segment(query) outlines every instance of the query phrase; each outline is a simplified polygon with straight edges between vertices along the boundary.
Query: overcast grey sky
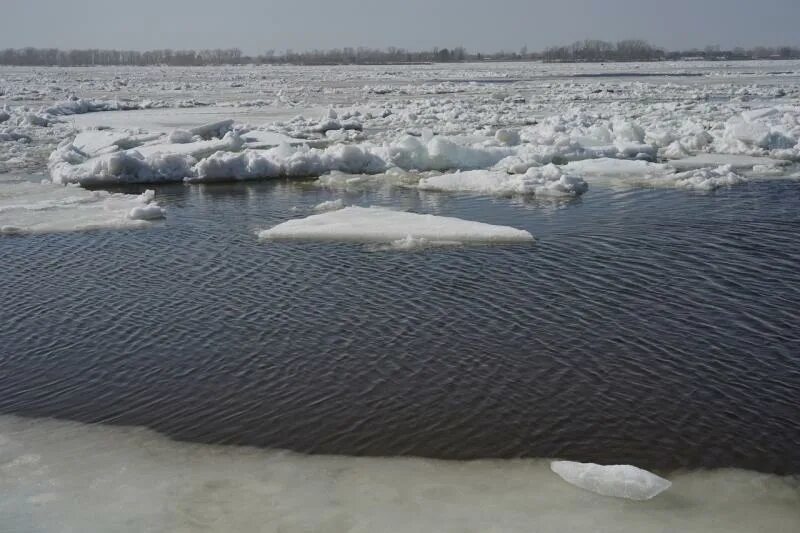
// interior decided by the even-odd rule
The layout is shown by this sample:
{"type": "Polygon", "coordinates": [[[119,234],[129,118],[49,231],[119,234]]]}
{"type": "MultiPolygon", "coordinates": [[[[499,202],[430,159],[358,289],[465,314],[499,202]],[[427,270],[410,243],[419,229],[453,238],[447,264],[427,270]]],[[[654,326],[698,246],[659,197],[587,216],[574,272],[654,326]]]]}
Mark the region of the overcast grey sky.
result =
{"type": "Polygon", "coordinates": [[[533,50],[586,38],[610,40],[642,38],[669,49],[682,49],[714,43],[724,47],[785,44],[800,45],[800,0],[304,0],[0,0],[0,48],[25,46],[71,48],[89,47],[138,49],[239,47],[249,54],[272,50],[365,46],[376,47],[396,46],[415,50],[462,45],[471,51],[516,50],[525,45],[533,50]]]}

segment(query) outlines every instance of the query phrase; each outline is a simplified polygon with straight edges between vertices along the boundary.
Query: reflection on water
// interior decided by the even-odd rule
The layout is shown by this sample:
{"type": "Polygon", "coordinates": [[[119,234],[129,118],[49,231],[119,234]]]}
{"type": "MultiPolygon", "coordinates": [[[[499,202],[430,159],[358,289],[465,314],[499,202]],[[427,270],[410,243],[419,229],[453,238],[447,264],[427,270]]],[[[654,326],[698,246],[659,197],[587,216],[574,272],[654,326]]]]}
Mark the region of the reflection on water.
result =
{"type": "Polygon", "coordinates": [[[798,414],[800,331],[796,326],[800,307],[800,199],[795,182],[757,182],[708,195],[671,190],[615,190],[595,188],[578,202],[518,201],[384,189],[328,191],[306,184],[272,183],[161,187],[156,193],[169,212],[166,224],[150,229],[0,239],[0,280],[4,289],[0,311],[0,412],[145,426],[180,439],[217,443],[239,443],[325,453],[388,455],[407,454],[447,458],[545,456],[656,468],[733,466],[778,473],[800,473],[800,418],[798,414]],[[310,212],[310,207],[335,196],[356,205],[387,205],[527,229],[538,238],[532,246],[459,248],[414,253],[376,252],[354,244],[259,243],[255,231],[310,212]]]}

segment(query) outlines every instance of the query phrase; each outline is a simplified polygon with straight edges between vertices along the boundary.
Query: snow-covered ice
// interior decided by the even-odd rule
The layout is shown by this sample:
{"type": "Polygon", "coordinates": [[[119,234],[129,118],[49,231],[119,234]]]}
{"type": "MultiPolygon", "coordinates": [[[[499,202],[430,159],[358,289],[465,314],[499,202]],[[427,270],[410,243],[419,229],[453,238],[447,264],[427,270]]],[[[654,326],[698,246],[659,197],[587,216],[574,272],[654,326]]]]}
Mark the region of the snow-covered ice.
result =
{"type": "Polygon", "coordinates": [[[402,248],[402,241],[408,243],[423,239],[426,245],[481,244],[522,243],[534,241],[533,236],[525,230],[448,217],[397,211],[381,207],[362,207],[352,206],[337,210],[288,221],[258,233],[261,240],[342,241],[369,243],[398,243],[398,248],[402,248]]]}
{"type": "Polygon", "coordinates": [[[560,168],[552,164],[541,167],[531,167],[523,174],[512,174],[502,171],[475,170],[445,174],[424,178],[419,181],[418,188],[422,190],[439,191],[461,191],[486,194],[501,195],[530,195],[553,196],[578,196],[588,191],[588,186],[582,178],[565,174],[560,168]]]}
{"type": "Polygon", "coordinates": [[[9,182],[0,184],[0,233],[5,235],[78,231],[105,228],[127,228],[148,226],[152,220],[164,218],[166,211],[154,201],[154,191],[148,190],[140,195],[111,193],[103,191],[89,191],[73,185],[65,186],[49,183],[9,182]]]}
{"type": "Polygon", "coordinates": [[[607,180],[626,187],[655,186],[706,190],[756,180],[795,175],[800,159],[800,62],[755,62],[670,62],[619,65],[511,63],[326,67],[256,66],[193,68],[122,67],[85,69],[6,68],[0,84],[0,173],[48,171],[53,182],[97,185],[321,177],[320,183],[332,187],[397,186],[477,194],[577,196],[607,180]]]}
{"type": "Polygon", "coordinates": [[[671,487],[671,482],[654,474],[631,465],[601,465],[589,463],[580,463],[568,461],[552,461],[551,466],[552,471],[569,483],[581,488],[601,495],[634,500],[649,500],[671,487]]]}

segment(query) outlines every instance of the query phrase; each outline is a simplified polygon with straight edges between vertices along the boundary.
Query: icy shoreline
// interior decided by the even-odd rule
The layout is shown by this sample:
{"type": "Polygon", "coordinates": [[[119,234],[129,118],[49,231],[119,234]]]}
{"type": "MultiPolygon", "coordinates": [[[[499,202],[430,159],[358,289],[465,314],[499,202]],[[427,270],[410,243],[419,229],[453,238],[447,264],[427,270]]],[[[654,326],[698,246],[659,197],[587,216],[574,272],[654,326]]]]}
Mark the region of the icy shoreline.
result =
{"type": "Polygon", "coordinates": [[[627,501],[590,493],[562,481],[549,467],[549,461],[532,459],[516,460],[443,461],[414,458],[365,458],[302,455],[281,451],[175,442],[143,428],[95,425],[1,416],[0,425],[0,510],[5,526],[17,530],[63,531],[65,527],[81,532],[158,530],[187,531],[201,527],[209,531],[415,531],[588,531],[608,530],[644,533],[673,529],[683,531],[794,531],[800,494],[795,480],[737,469],[671,473],[672,488],[651,501],[627,501]]]}

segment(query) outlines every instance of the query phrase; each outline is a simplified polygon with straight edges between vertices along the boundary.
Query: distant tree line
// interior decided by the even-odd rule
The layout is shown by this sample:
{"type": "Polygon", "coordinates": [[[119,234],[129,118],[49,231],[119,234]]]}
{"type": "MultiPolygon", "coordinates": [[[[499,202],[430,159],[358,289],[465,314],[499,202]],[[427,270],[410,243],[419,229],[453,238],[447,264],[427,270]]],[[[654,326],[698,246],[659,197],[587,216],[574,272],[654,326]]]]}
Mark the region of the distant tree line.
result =
{"type": "Polygon", "coordinates": [[[236,64],[241,63],[244,57],[242,52],[239,48],[204,50],[172,50],[168,49],[144,51],[89,49],[67,51],[51,48],[44,49],[28,47],[29,48],[0,50],[0,64],[5,65],[34,66],[66,66],[125,65],[145,66],[150,65],[189,66],[236,64]]]}
{"type": "Polygon", "coordinates": [[[585,40],[576,42],[568,46],[552,47],[545,50],[541,54],[543,61],[554,62],[573,62],[580,61],[584,62],[611,61],[651,61],[663,59],[665,55],[664,51],[651,45],[647,42],[642,40],[625,40],[614,43],[598,40],[585,40]]]}
{"type": "Polygon", "coordinates": [[[717,46],[681,51],[666,51],[641,40],[625,40],[614,43],[598,40],[583,40],[566,46],[550,47],[541,52],[529,52],[525,46],[517,52],[469,53],[461,46],[450,48],[436,48],[426,51],[411,51],[401,48],[374,49],[365,47],[302,51],[287,50],[280,52],[270,50],[256,56],[246,56],[239,48],[198,50],[173,50],[169,49],[142,51],[93,49],[71,50],[29,48],[0,50],[0,65],[35,66],[152,66],[156,65],[177,66],[233,65],[242,64],[281,64],[314,65],[427,63],[440,63],[470,61],[511,61],[588,62],[651,61],[687,59],[726,60],[770,59],[800,59],[800,48],[787,46],[724,50],[717,46]]]}

